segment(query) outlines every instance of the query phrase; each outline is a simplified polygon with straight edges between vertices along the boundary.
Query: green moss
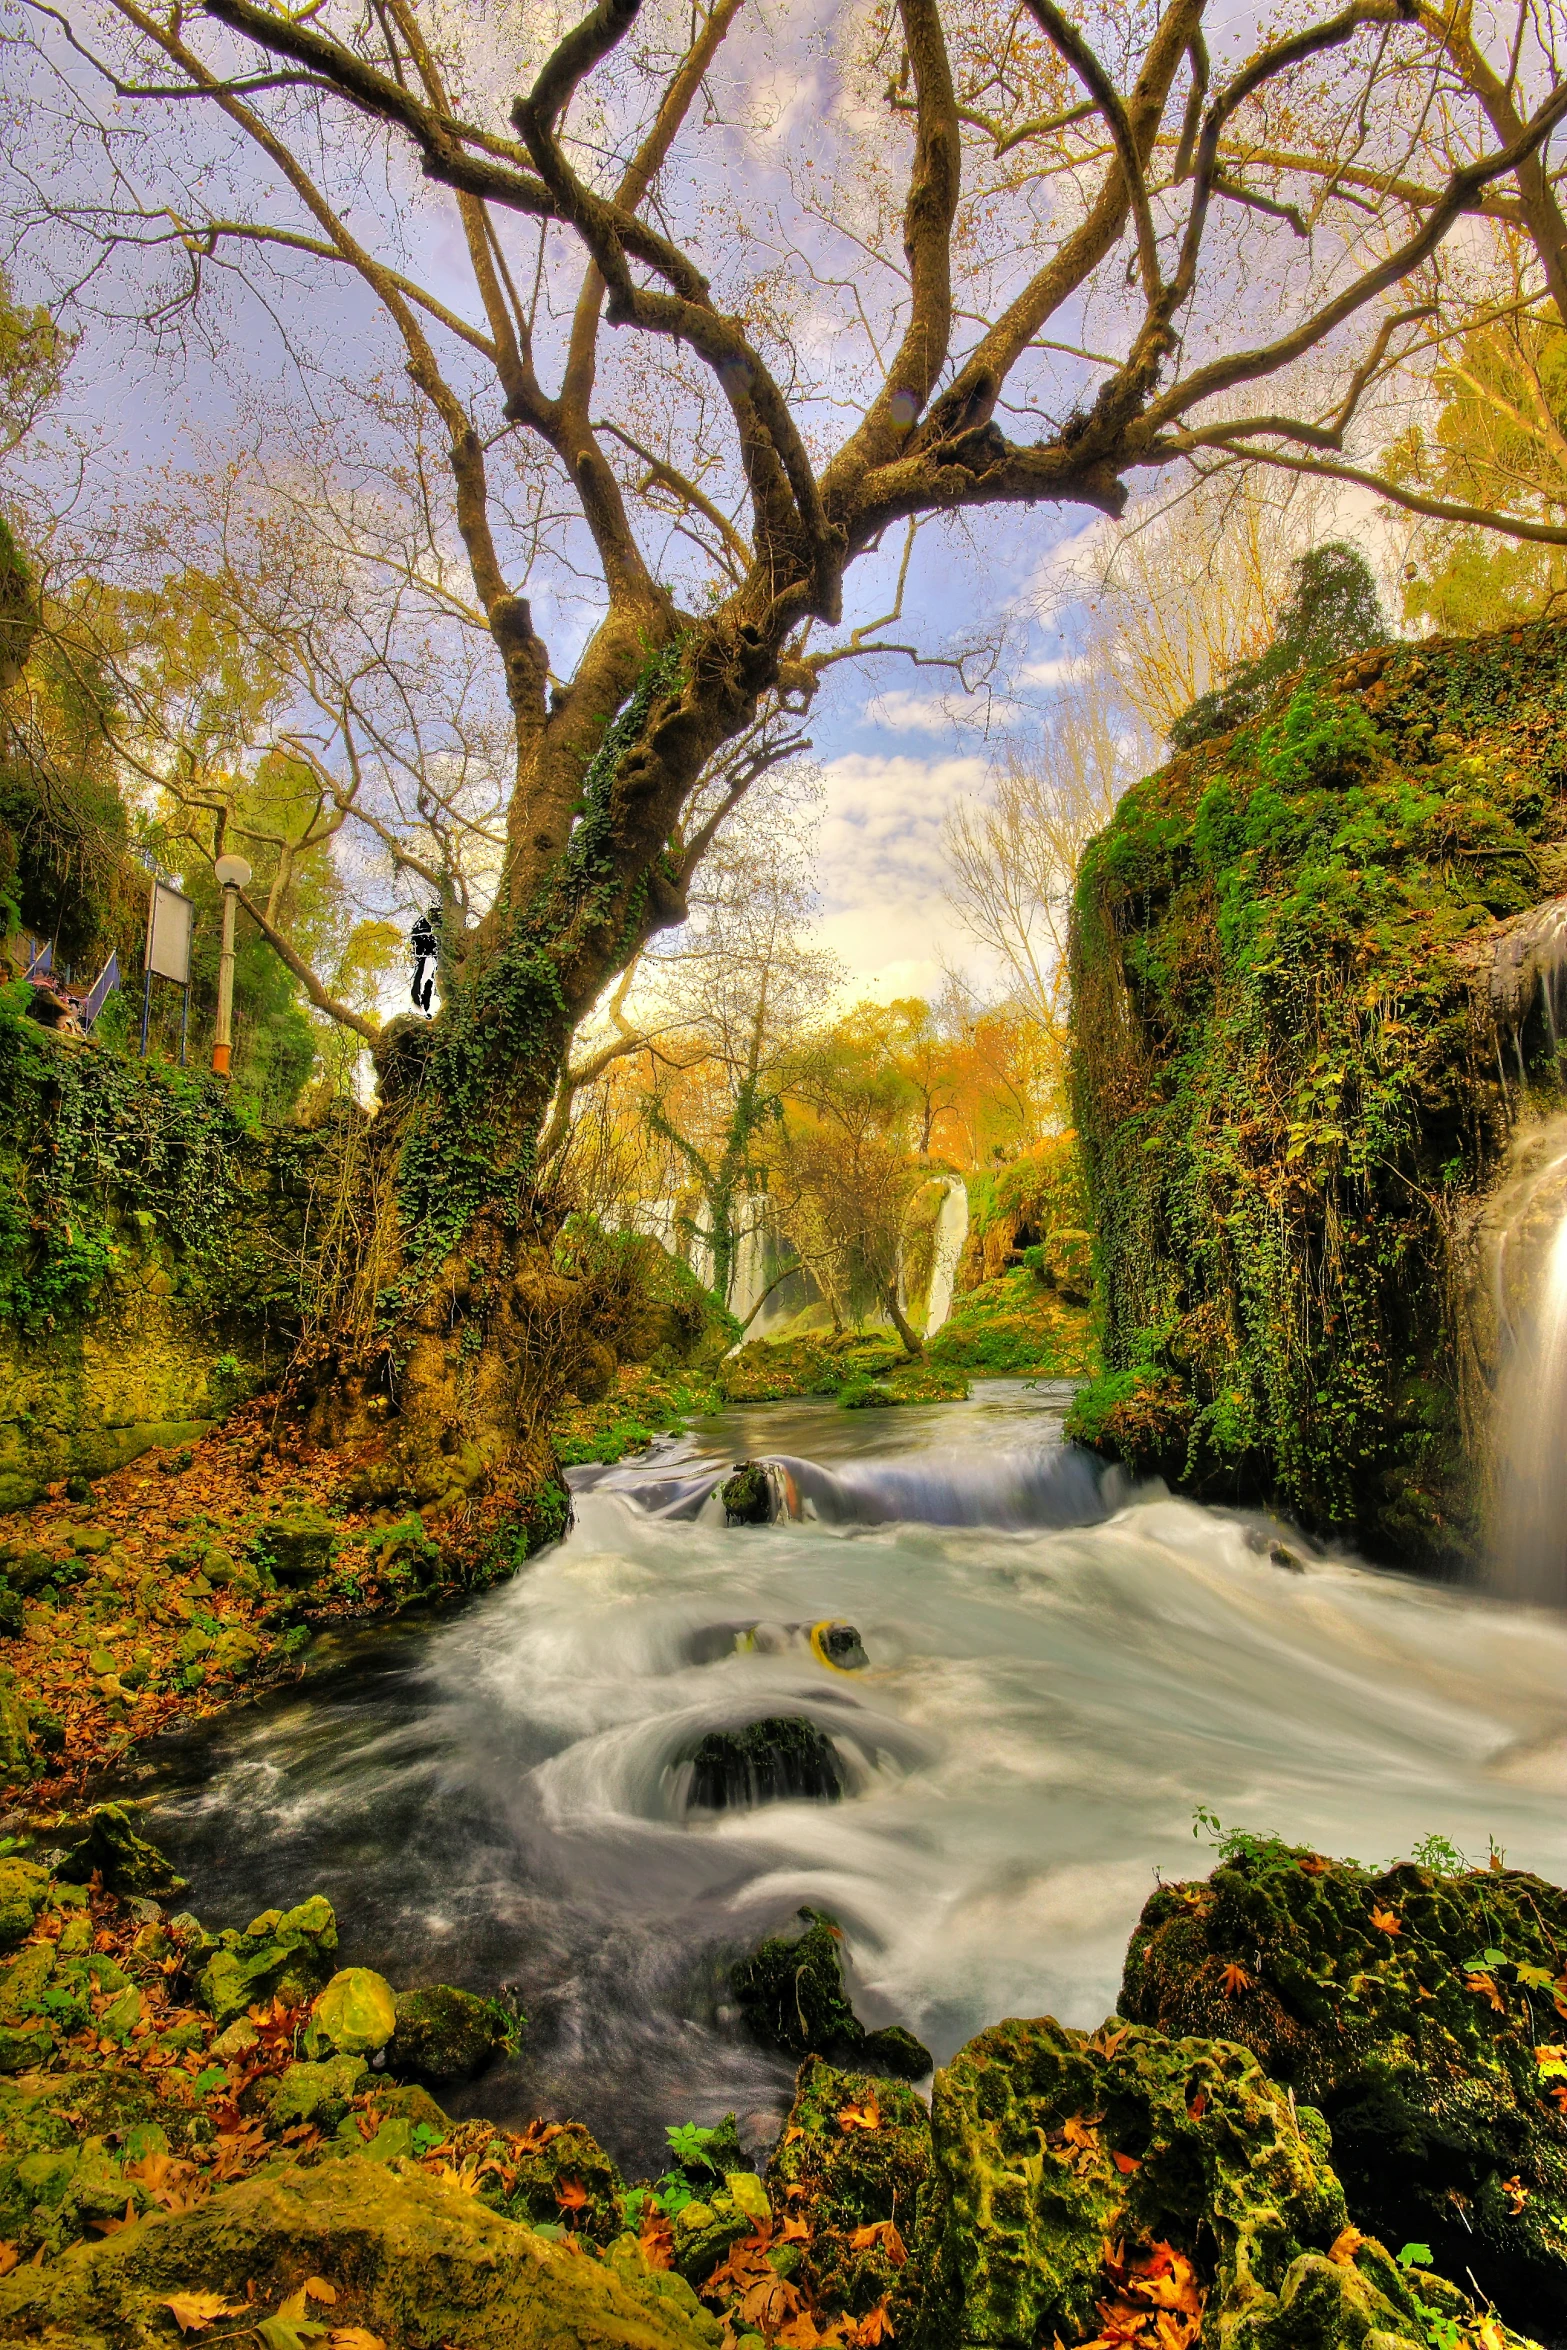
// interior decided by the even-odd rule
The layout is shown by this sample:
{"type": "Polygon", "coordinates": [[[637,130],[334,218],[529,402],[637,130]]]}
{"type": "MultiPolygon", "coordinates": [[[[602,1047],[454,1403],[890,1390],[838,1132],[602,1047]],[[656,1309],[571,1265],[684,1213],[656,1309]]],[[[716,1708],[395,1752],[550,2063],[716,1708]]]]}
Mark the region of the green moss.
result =
{"type": "Polygon", "coordinates": [[[1259,1839],[1201,1883],[1162,1887],[1146,1906],[1129,1948],[1121,2011],[1170,2032],[1218,2034],[1252,2048],[1271,2076],[1326,2113],[1356,2221],[1392,2241],[1425,2240],[1452,2275],[1469,2266],[1514,2324],[1550,2325],[1567,2303],[1567,2119],[1556,2107],[1549,2050],[1563,2039],[1559,2001],[1567,2001],[1567,1894],[1535,1877],[1500,1869],[1442,1875],[1409,1862],[1379,1874],[1259,1839]]]}
{"type": "Polygon", "coordinates": [[[1133,789],[1083,859],[1074,915],[1075,1101],[1093,1195],[1106,1372],[1120,1384],[1084,1404],[1080,1428],[1132,1460],[1151,1452],[1192,1489],[1217,1496],[1275,1495],[1316,1526],[1345,1531],[1378,1551],[1435,1560],[1466,1556],[1475,1536],[1459,1420],[1447,1249],[1463,1201],[1484,1182],[1502,1135],[1494,1046],[1476,1021],[1463,943],[1559,884],[1567,861],[1567,629],[1544,624],[1503,638],[1377,652],[1290,694],[1281,708],[1223,740],[1202,745],[1133,789]]]}
{"type": "Polygon", "coordinates": [[[935,1369],[960,1371],[980,1376],[1081,1377],[1093,1369],[1097,1358],[1092,1318],[1085,1308],[1069,1303],[1042,1284],[1033,1268],[1025,1264],[983,1283],[955,1300],[950,1317],[927,1344],[928,1361],[935,1369]]]}
{"type": "Polygon", "coordinates": [[[908,2340],[919,2305],[918,2276],[902,2256],[931,2167],[931,2126],[926,2109],[914,2091],[904,2085],[810,2057],[801,2067],[788,2123],[769,2167],[768,2181],[777,2208],[809,2227],[803,2270],[810,2289],[827,2311],[861,2317],[890,2300],[895,2339],[908,2340]]]}
{"type": "Polygon", "coordinates": [[[761,2038],[796,2056],[831,2055],[875,2071],[917,2080],[931,2069],[930,2053],[901,2026],[868,2033],[856,2015],[843,1986],[840,1927],[826,1913],[802,1907],[805,1931],[793,1940],[770,1936],[731,1970],[731,1987],[748,2026],[761,2038]]]}

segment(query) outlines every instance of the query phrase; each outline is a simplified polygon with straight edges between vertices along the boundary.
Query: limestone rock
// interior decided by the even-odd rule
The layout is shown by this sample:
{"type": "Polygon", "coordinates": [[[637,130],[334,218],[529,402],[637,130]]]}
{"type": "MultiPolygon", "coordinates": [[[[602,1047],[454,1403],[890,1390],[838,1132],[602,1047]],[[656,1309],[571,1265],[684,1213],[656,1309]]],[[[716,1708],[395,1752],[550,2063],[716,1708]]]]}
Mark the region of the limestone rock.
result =
{"type": "Polygon", "coordinates": [[[410,2073],[432,2081],[453,2081],[469,2078],[483,2070],[504,2047],[509,2036],[509,2021],[495,2004],[450,1986],[439,1985],[395,1995],[395,2031],[388,2050],[388,2062],[396,2073],[410,2073]]]}
{"type": "Polygon", "coordinates": [[[33,1753],[29,1735],[29,1720],[27,1707],[18,1690],[16,1674],[10,1667],[0,1667],[0,1782],[11,1782],[29,1777],[33,1769],[33,1753]]]}
{"type": "Polygon", "coordinates": [[[1559,2046],[1565,2034],[1557,2006],[1567,1945],[1567,1891],[1521,1872],[1491,1869],[1447,1876],[1408,1863],[1379,1875],[1288,1846],[1269,1844],[1218,1867],[1207,1882],[1161,1887],[1147,1904],[1131,1941],[1121,1997],[1122,2013],[1171,2033],[1217,2033],[1252,2050],[1271,2077],[1329,2116],[1335,2158],[1356,2222],[1392,2243],[1427,2242],[1445,2273],[1470,2271],[1510,2323],[1548,2335],[1567,2320],[1567,2119],[1554,2104],[1539,2048],[1559,2046]]]}
{"type": "Polygon", "coordinates": [[[341,2053],[362,2054],[379,2051],[391,2040],[397,2026],[395,1995],[383,1976],[367,1968],[353,1967],[336,1972],[314,2002],[309,2038],[326,2042],[341,2053]]]}
{"type": "Polygon", "coordinates": [[[15,1857],[0,1858],[0,1949],[10,1948],[23,1941],[30,1932],[47,1898],[50,1879],[46,1869],[15,1857]]]}
{"type": "Polygon", "coordinates": [[[279,2128],[310,2121],[325,2130],[336,2128],[349,2102],[368,2075],[363,2056],[351,2053],[338,2055],[320,2062],[296,2062],[287,2067],[272,2092],[268,2106],[270,2121],[279,2128]]]}
{"type": "Polygon", "coordinates": [[[507,2207],[512,2218],[537,2224],[569,2224],[572,2231],[602,2245],[611,2242],[621,2231],[624,2182],[617,2167],[582,2124],[569,2123],[547,2131],[541,2144],[515,2158],[516,2183],[507,2207]]]}
{"type": "Polygon", "coordinates": [[[98,2243],[82,2244],[46,2270],[23,2267],[0,2281],[0,2338],[23,2330],[44,2350],[111,2340],[119,2350],[165,2350],[172,2336],[165,2297],[183,2290],[215,2290],[232,2299],[268,2315],[312,2273],[336,2287],[332,2324],[362,2327],[392,2342],[443,2343],[460,2350],[715,2350],[718,2326],[625,2254],[611,2264],[583,2258],[414,2170],[399,2174],[351,2156],[222,2189],[190,2213],[152,2215],[98,2243]]]}
{"type": "Polygon", "coordinates": [[[1417,2296],[1437,2315],[1474,2322],[1473,2306],[1443,2279],[1403,2272],[1380,2245],[1351,2229],[1322,2117],[1271,2083],[1248,2051],[1216,2040],[1176,2039],[1113,2019],[1091,2038],[1048,2019],[1005,2022],[977,2036],[935,2080],[932,2108],[933,2180],[921,2206],[915,2257],[925,2293],[916,2336],[923,2350],[960,2341],[1016,2350],[1108,2331],[1104,2311],[1136,2307],[1160,2275],[1204,2305],[1202,2339],[1236,2350],[1426,2350],[1428,2330],[1417,2296]]]}
{"type": "Polygon", "coordinates": [[[299,2005],[314,1997],[331,1971],[331,1956],[337,1948],[336,1920],[330,1905],[319,1894],[288,1911],[269,1910],[257,1917],[243,1933],[229,1929],[214,1942],[193,1918],[177,1917],[169,1920],[170,1932],[193,1959],[205,1959],[197,1983],[198,1995],[221,2028],[243,2014],[250,2004],[280,1996],[286,2005],[299,2005]]]}

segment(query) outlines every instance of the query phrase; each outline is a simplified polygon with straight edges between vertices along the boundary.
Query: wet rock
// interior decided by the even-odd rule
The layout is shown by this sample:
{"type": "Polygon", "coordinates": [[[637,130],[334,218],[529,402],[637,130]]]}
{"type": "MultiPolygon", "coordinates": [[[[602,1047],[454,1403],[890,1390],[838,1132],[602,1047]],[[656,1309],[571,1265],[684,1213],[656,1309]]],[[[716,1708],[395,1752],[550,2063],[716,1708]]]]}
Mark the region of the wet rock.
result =
{"type": "Polygon", "coordinates": [[[772,1936],[731,1970],[731,1987],[748,2025],[756,2035],[798,2057],[837,2054],[843,2062],[916,2080],[931,2070],[931,2055],[913,2035],[898,2025],[868,2034],[850,2005],[843,1983],[840,1926],[824,1912],[802,1907],[806,1931],[792,1941],[772,1936]]]}
{"type": "Polygon", "coordinates": [[[188,2213],[152,2215],[44,2269],[22,2268],[0,2281],[0,2333],[26,2332],[51,2347],[107,2340],[126,2346],[172,2340],[167,2298],[178,2291],[216,2291],[248,2312],[273,2314],[310,2274],[326,2279],[337,2295],[327,2314],[337,2328],[359,2326],[392,2342],[445,2343],[453,2350],[547,2350],[714,2350],[719,2329],[625,2256],[612,2265],[580,2257],[418,2172],[397,2174],[361,2158],[350,2157],[225,2188],[188,2213]]]}
{"type": "Polygon", "coordinates": [[[736,1465],[732,1474],[718,1489],[729,1525],[754,1525],[768,1523],[772,1514],[772,1495],[765,1465],[753,1460],[736,1465]]]}
{"type": "Polygon", "coordinates": [[[810,2231],[803,2262],[804,2279],[825,2309],[859,2318],[891,2297],[894,2339],[907,2339],[919,2306],[918,2282],[905,2257],[918,2199],[930,2176],[931,2122],[922,2100],[909,2088],[809,2057],[801,2067],[788,2123],[769,2166],[768,2179],[777,2207],[805,2221],[810,2231]]]}
{"type": "Polygon", "coordinates": [[[819,1623],[811,1628],[810,1638],[812,1647],[826,1663],[838,1670],[857,1671],[868,1669],[869,1660],[857,1627],[837,1619],[819,1623]]]}
{"type": "Polygon", "coordinates": [[[316,1583],[330,1568],[336,1531],[331,1522],[316,1511],[303,1510],[274,1517],[266,1523],[248,1545],[249,1555],[256,1564],[269,1570],[278,1583],[298,1588],[316,1583]]]}
{"type": "Polygon", "coordinates": [[[87,1884],[96,1870],[105,1886],[119,1893],[165,1898],[185,1889],[187,1883],[157,1847],[136,1832],[124,1807],[104,1804],[91,1813],[86,1833],[59,1865],[57,1875],[70,1883],[87,1884]]]}
{"type": "Polygon", "coordinates": [[[353,1966],[336,1972],[316,1999],[307,2033],[307,2047],[322,2042],[343,2053],[373,2053],[387,2046],[396,2028],[395,1996],[389,1983],[377,1971],[353,1966]]]}
{"type": "Polygon", "coordinates": [[[1094,2336],[1141,2340],[1141,2317],[1162,2306],[1182,2344],[1201,2337],[1235,2350],[1425,2349],[1430,2318],[1474,2322],[1479,2312],[1443,2279],[1402,2270],[1382,2246],[1351,2228],[1322,2117],[1269,2081],[1248,2051],[1218,2041],[1178,2040],[1113,2020],[1091,2038],[1046,2019],[1007,2022],[977,2036],[935,2080],[932,2109],[933,2170],[913,2249],[924,2279],[918,2343],[982,2342],[1002,2350],[1094,2336]]]}
{"type": "Polygon", "coordinates": [[[64,1538],[69,1549],[80,1556],[97,1556],[109,1550],[113,1543],[114,1538],[111,1532],[103,1528],[90,1526],[76,1526],[67,1529],[64,1538]]]}
{"type": "Polygon", "coordinates": [[[789,1798],[837,1801],[843,1793],[843,1771],[830,1737],[805,1716],[768,1717],[738,1729],[709,1731],[684,1759],[693,1765],[688,1803],[694,1808],[718,1810],[789,1798]]]}
{"type": "Polygon", "coordinates": [[[1425,2242],[1448,2274],[1471,2272],[1510,2323],[1549,2334],[1567,2320],[1567,2119],[1551,2096],[1567,1998],[1567,1891],[1507,1869],[1445,1875],[1407,1863],[1381,1874],[1266,1841],[1216,1869],[1207,1882],[1162,1887],[1147,1904],[1129,1947],[1121,2012],[1170,2032],[1219,2034],[1252,2050],[1271,2076],[1329,2117],[1336,2167],[1357,2222],[1392,2243],[1425,2242]]]}
{"type": "Polygon", "coordinates": [[[506,2046],[514,2028],[512,2021],[496,2004],[451,1986],[437,1985],[395,1996],[395,2030],[388,2048],[388,2062],[397,2074],[409,2073],[436,2082],[467,2080],[483,2070],[506,2046]]]}

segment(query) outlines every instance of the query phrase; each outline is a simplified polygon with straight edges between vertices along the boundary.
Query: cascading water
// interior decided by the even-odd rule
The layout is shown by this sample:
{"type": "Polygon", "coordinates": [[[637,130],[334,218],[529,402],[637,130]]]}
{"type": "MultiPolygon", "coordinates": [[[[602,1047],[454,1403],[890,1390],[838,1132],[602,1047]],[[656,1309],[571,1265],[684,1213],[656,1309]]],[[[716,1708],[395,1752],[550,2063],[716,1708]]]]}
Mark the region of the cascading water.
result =
{"type": "Polygon", "coordinates": [[[946,1194],[939,1212],[934,1233],[933,1258],[924,1325],[924,1336],[934,1336],[950,1315],[957,1270],[968,1231],[969,1215],[967,1186],[960,1177],[947,1178],[946,1194]]]}
{"type": "Polygon", "coordinates": [[[1059,1438],[1069,1388],[985,1382],[969,1404],[849,1413],[819,1402],[730,1413],[636,1463],[582,1479],[569,1538],[438,1628],[360,1637],[295,1689],[193,1733],[164,1767],[148,1827],[191,1877],[191,1906],[218,1925],[319,1888],[340,1911],[343,1961],[379,1965],[396,1980],[514,1986],[528,2022],[521,2059],[465,2092],[469,2111],[578,2116],[634,2170],[658,2162],[666,2123],[738,2112],[752,2145],[777,2125],[793,2067],[747,2039],[727,1993],[727,1967],[806,1902],[840,1918],[865,2024],[905,2023],[944,2061],[974,2030],[1011,2013],[1095,2025],[1112,2009],[1129,1929],[1156,1879],[1207,1868],[1190,1826],[1194,1805],[1334,1851],[1388,1858],[1432,1830],[1559,1878],[1567,1852],[1567,1621],[1287,1547],[1276,1565],[1273,1527],[1150,1491],[1129,1495],[1059,1438]],[[838,1800],[700,1803],[696,1761],[706,1739],[803,1721],[832,1745],[838,1800]],[[768,1461],[775,1522],[731,1528],[715,1489],[740,1459],[768,1461]]]}
{"type": "Polygon", "coordinates": [[[1488,1218],[1493,1292],[1501,1355],[1494,1423],[1495,1486],[1489,1579],[1494,1589],[1535,1604],[1567,1608],[1567,1118],[1559,1118],[1523,1136],[1515,1149],[1516,1171],[1497,1196],[1488,1218]]]}

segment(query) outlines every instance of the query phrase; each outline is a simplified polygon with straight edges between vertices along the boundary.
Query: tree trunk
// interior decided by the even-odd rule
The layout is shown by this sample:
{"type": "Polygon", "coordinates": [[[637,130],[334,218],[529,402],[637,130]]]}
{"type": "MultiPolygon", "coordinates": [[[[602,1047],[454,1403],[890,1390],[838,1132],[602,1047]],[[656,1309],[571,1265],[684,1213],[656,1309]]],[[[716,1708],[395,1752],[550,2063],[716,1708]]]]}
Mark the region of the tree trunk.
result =
{"type": "Polygon", "coordinates": [[[913,1330],[906,1318],[898,1298],[898,1284],[895,1276],[888,1284],[885,1293],[885,1299],[889,1313],[906,1352],[911,1359],[918,1360],[923,1356],[923,1343],[913,1330]]]}

